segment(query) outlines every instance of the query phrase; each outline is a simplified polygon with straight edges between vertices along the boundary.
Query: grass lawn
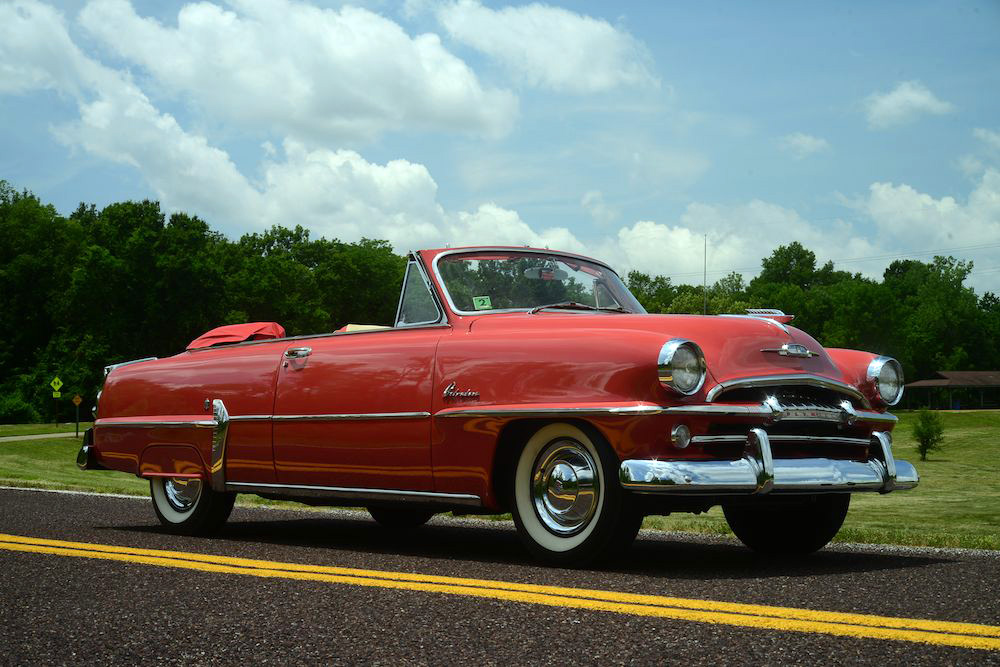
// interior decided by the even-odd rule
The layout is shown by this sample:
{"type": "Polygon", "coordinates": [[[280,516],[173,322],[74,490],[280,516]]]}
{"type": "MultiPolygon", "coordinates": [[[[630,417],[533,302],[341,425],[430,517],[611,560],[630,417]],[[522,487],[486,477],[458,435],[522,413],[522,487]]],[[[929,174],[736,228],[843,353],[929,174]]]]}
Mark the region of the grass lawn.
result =
{"type": "MultiPolygon", "coordinates": [[[[931,454],[928,461],[920,462],[910,430],[916,414],[903,412],[894,433],[894,452],[896,457],[914,462],[921,477],[920,485],[914,490],[887,494],[855,494],[844,527],[837,536],[837,541],[994,549],[1000,549],[1000,411],[940,412],[945,428],[944,449],[931,454]]],[[[0,443],[0,485],[10,485],[148,495],[148,482],[123,473],[104,471],[80,471],[74,464],[80,441],[71,437],[30,441],[0,443]]],[[[729,531],[719,507],[701,515],[680,514],[667,517],[647,517],[643,527],[727,535],[729,531]]],[[[268,505],[299,506],[293,503],[279,503],[241,494],[239,505],[268,505]]]]}
{"type": "MultiPolygon", "coordinates": [[[[42,424],[28,424],[0,425],[0,437],[54,433],[74,432],[75,428],[75,422],[54,424],[52,423],[42,424]]],[[[93,424],[89,421],[85,422],[81,420],[79,428],[81,434],[93,424]]]]}

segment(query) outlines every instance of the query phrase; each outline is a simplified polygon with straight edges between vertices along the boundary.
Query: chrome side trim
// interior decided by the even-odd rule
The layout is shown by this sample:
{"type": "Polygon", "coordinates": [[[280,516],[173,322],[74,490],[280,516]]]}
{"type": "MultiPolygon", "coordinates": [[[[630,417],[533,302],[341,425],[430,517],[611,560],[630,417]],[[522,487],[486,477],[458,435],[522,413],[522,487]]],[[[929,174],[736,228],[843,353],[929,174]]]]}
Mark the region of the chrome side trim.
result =
{"type": "Polygon", "coordinates": [[[736,388],[744,388],[803,385],[829,389],[846,394],[861,401],[866,408],[871,406],[864,394],[854,387],[846,383],[828,378],[809,374],[792,374],[788,375],[762,376],[742,378],[721,382],[710,390],[706,398],[710,403],[723,392],[736,388]]]}
{"type": "Polygon", "coordinates": [[[222,399],[213,399],[213,414],[215,425],[213,429],[210,476],[212,490],[219,492],[225,492],[226,488],[225,475],[225,455],[230,417],[222,399]]]}
{"type": "MultiPolygon", "coordinates": [[[[547,417],[557,415],[615,415],[638,416],[666,415],[736,417],[743,418],[760,417],[779,422],[782,418],[815,421],[847,421],[846,412],[830,411],[828,416],[797,416],[793,408],[775,407],[774,403],[763,403],[758,405],[746,405],[706,404],[675,406],[641,405],[621,406],[584,406],[561,408],[532,408],[492,407],[444,408],[433,415],[438,418],[512,417],[547,417]]],[[[872,422],[896,422],[897,418],[892,414],[863,411],[853,412],[851,419],[872,422]]]]}
{"type": "MultiPolygon", "coordinates": [[[[375,420],[416,419],[422,419],[431,417],[430,412],[398,412],[394,413],[342,413],[307,415],[273,415],[269,417],[272,421],[342,421],[375,420]]],[[[253,420],[263,419],[263,416],[252,416],[253,420]]],[[[235,420],[242,420],[238,416],[235,420]]]]}
{"type": "Polygon", "coordinates": [[[110,373],[110,372],[117,368],[125,366],[149,361],[158,360],[158,357],[152,356],[154,357],[149,357],[111,364],[104,367],[104,373],[105,379],[110,373]]]}
{"type": "Polygon", "coordinates": [[[476,495],[420,491],[324,486],[254,483],[228,482],[225,486],[226,490],[247,493],[263,493],[296,496],[329,497],[346,499],[369,500],[391,500],[467,506],[482,506],[481,497],[476,495]]]}
{"type": "Polygon", "coordinates": [[[270,421],[273,417],[270,415],[230,415],[230,422],[240,422],[263,421],[270,421]]]}
{"type": "Polygon", "coordinates": [[[173,420],[151,421],[139,421],[117,420],[110,418],[97,420],[94,425],[97,428],[113,427],[122,428],[215,428],[216,424],[215,420],[193,420],[181,421],[173,420]]]}
{"type": "Polygon", "coordinates": [[[435,417],[444,418],[465,417],[491,417],[514,416],[522,417],[564,415],[655,415],[663,413],[671,409],[653,405],[634,405],[632,406],[589,406],[562,408],[492,408],[488,407],[478,408],[445,408],[434,414],[435,417]]]}
{"type": "Polygon", "coordinates": [[[402,327],[389,327],[381,329],[370,329],[347,332],[340,331],[315,334],[307,334],[280,338],[255,340],[229,344],[222,346],[210,346],[188,349],[184,353],[191,353],[256,345],[279,344],[295,341],[347,336],[376,334],[413,329],[432,328],[451,328],[450,324],[446,321],[440,323],[402,327]]]}

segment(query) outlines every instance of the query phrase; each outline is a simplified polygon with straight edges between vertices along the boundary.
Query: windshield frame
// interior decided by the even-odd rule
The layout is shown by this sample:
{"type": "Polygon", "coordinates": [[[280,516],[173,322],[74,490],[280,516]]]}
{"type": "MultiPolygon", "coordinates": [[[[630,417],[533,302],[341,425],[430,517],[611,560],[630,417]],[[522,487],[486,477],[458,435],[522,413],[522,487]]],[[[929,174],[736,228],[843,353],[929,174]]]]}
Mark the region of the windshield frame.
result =
{"type": "MultiPolygon", "coordinates": [[[[442,258],[458,254],[469,255],[494,253],[531,254],[562,257],[585,262],[596,265],[608,271],[617,277],[623,287],[638,304],[638,300],[631,293],[619,274],[606,263],[589,257],[567,252],[545,249],[522,247],[485,246],[475,247],[456,248],[445,250],[435,255],[432,262],[432,268],[437,286],[447,305],[450,312],[460,316],[479,316],[489,314],[495,314],[525,312],[531,311],[533,307],[526,307],[467,311],[458,308],[453,301],[439,268],[439,264],[442,258]]],[[[602,312],[609,313],[618,313],[622,311],[582,310],[578,311],[594,314],[602,312]]],[[[624,311],[633,314],[648,314],[643,310],[634,313],[630,311],[624,311]]],[[[564,308],[563,312],[574,312],[564,308]]]]}

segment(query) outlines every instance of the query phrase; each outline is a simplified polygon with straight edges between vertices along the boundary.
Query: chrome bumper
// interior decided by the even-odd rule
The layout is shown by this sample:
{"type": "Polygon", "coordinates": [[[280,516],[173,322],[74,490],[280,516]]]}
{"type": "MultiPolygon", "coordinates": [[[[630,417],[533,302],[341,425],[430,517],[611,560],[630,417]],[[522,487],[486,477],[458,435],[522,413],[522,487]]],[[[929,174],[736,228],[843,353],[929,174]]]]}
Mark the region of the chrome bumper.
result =
{"type": "Polygon", "coordinates": [[[85,431],[81,448],[77,455],[76,462],[78,467],[82,470],[106,470],[106,468],[97,462],[93,445],[93,430],[92,428],[85,431]]]}
{"type": "Polygon", "coordinates": [[[919,482],[918,473],[909,462],[894,459],[891,449],[891,437],[889,432],[874,432],[871,439],[877,458],[864,462],[823,458],[773,459],[768,433],[756,427],[747,436],[747,452],[742,459],[701,461],[683,460],[624,460],[619,469],[620,484],[625,488],[639,493],[723,495],[764,494],[772,492],[793,493],[821,493],[875,491],[883,493],[914,488],[919,482]]]}

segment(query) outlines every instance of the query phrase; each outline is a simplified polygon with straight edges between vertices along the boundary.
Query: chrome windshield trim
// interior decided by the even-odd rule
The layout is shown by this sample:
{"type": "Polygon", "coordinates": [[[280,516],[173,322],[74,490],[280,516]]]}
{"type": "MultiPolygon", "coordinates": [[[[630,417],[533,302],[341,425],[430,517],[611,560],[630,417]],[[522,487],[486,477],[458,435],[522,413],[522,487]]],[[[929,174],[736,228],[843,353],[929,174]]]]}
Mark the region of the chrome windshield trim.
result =
{"type": "Polygon", "coordinates": [[[391,413],[341,413],[306,415],[273,415],[269,418],[274,421],[341,421],[374,420],[417,419],[425,419],[432,415],[428,412],[395,412],[391,413]]]}
{"type": "MultiPolygon", "coordinates": [[[[615,275],[629,291],[621,277],[612,267],[602,261],[589,257],[568,252],[531,248],[492,246],[481,247],[456,248],[443,251],[435,256],[432,263],[432,269],[440,291],[443,295],[452,313],[461,316],[476,316],[491,313],[528,312],[531,308],[527,307],[523,308],[474,311],[464,311],[457,308],[452,300],[439,270],[439,263],[442,258],[456,254],[471,254],[481,252],[514,252],[528,254],[553,255],[571,258],[588,262],[603,267],[615,275]]],[[[647,314],[643,311],[634,314],[647,314]]],[[[601,311],[586,311],[590,312],[603,312],[601,311]]]]}
{"type": "Polygon", "coordinates": [[[471,494],[368,488],[325,486],[260,483],[226,482],[226,490],[240,492],[258,492],[296,496],[336,497],[345,499],[396,500],[405,500],[453,505],[474,506],[482,506],[482,501],[479,496],[471,494]]]}
{"type": "Polygon", "coordinates": [[[99,428],[109,427],[126,428],[215,428],[217,424],[214,420],[145,420],[141,421],[137,420],[125,420],[119,419],[107,418],[105,419],[99,419],[95,422],[94,427],[99,428]]]}
{"type": "Polygon", "coordinates": [[[819,387],[834,390],[848,395],[861,401],[865,407],[871,407],[865,395],[855,387],[840,381],[820,376],[808,374],[793,374],[789,375],[757,376],[724,381],[709,390],[706,399],[712,403],[720,393],[736,388],[750,388],[757,387],[806,385],[819,387]]]}

